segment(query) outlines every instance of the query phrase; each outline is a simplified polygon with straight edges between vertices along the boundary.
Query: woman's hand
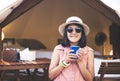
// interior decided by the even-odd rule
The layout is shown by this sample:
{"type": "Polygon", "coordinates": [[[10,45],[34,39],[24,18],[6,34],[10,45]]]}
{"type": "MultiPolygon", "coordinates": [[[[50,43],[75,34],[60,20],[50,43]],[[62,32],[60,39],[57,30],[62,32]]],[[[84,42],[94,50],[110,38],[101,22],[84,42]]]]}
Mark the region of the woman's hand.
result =
{"type": "Polygon", "coordinates": [[[76,56],[78,55],[70,53],[74,50],[70,50],[67,55],[65,61],[66,63],[70,63],[72,61],[76,61],[78,57],[76,56]]]}
{"type": "Polygon", "coordinates": [[[76,54],[78,59],[77,58],[77,63],[80,62],[82,62],[83,58],[86,53],[84,50],[84,48],[83,50],[82,48],[78,50],[76,54]]]}

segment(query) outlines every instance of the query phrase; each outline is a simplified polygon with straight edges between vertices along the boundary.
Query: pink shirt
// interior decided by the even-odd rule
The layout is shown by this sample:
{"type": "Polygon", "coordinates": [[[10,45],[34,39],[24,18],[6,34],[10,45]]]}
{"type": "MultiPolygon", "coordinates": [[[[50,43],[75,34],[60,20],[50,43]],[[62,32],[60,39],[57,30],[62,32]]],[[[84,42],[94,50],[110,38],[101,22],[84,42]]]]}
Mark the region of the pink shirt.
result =
{"type": "MultiPolygon", "coordinates": [[[[85,81],[82,75],[81,74],[81,73],[77,64],[75,63],[77,62],[72,62],[70,66],[64,69],[59,75],[60,76],[58,76],[53,80],[56,81],[85,81]]],[[[69,50],[69,48],[64,48],[60,46],[62,45],[59,45],[55,48],[60,49],[62,49],[60,48],[64,49],[63,54],[60,54],[60,61],[65,59],[67,54],[67,50],[69,50]]],[[[84,56],[84,63],[87,68],[87,63],[88,51],[92,50],[92,51],[94,50],[87,46],[83,48],[86,52],[86,54],[84,56]]]]}

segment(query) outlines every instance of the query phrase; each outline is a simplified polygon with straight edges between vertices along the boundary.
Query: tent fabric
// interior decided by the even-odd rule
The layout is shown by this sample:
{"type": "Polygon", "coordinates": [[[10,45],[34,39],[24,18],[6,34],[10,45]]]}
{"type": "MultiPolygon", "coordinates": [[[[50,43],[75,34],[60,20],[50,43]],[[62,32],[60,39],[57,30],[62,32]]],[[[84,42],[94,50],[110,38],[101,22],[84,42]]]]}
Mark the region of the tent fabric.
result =
{"type": "Polygon", "coordinates": [[[9,14],[17,7],[23,2],[23,0],[19,0],[11,4],[5,8],[1,10],[0,11],[0,23],[4,21],[9,14]]]}
{"type": "MultiPolygon", "coordinates": [[[[117,22],[115,23],[120,24],[120,18],[119,17],[114,10],[104,4],[99,0],[90,0],[92,1],[84,0],[80,0],[86,4],[86,6],[88,6],[95,9],[97,11],[106,17],[113,22],[117,22]]],[[[10,22],[8,18],[7,21],[8,19],[8,22],[5,20],[6,18],[9,14],[11,15],[14,14],[15,15],[19,14],[22,15],[21,13],[22,11],[21,10],[16,12],[17,14],[12,13],[12,14],[10,14],[10,13],[14,10],[10,8],[13,7],[15,8],[20,5],[21,6],[22,6],[23,11],[25,7],[27,7],[28,4],[26,4],[25,4],[26,6],[24,6],[19,4],[23,2],[23,0],[18,0],[18,1],[14,3],[5,9],[1,11],[3,12],[0,12],[0,18],[1,16],[0,21],[0,23],[2,24],[3,24],[5,23],[1,23],[2,22],[4,21],[6,24],[5,25],[1,25],[3,26],[7,25],[9,21],[10,24],[11,20],[10,22]]],[[[24,0],[24,3],[25,1],[29,3],[34,3],[30,0],[24,0]]],[[[34,2],[39,3],[41,1],[43,0],[37,0],[37,2],[34,0],[34,2]]],[[[31,5],[33,4],[29,4],[30,6],[31,5]]]]}
{"type": "MultiPolygon", "coordinates": [[[[56,44],[58,39],[61,38],[58,32],[58,27],[61,23],[65,22],[66,18],[67,18],[72,15],[75,15],[81,18],[85,24],[86,23],[90,28],[90,33],[88,37],[88,43],[89,45],[94,47],[97,50],[101,48],[97,46],[96,47],[94,40],[97,33],[102,31],[103,33],[104,31],[107,36],[107,42],[108,44],[109,30],[109,26],[114,22],[119,24],[120,22],[119,16],[115,13],[116,12],[104,4],[99,0],[89,0],[91,1],[85,0],[23,0],[26,2],[24,2],[11,13],[0,25],[3,29],[4,34],[5,32],[5,37],[20,38],[31,38],[36,39],[42,42],[47,48],[52,49],[56,44]],[[34,8],[32,7],[34,6],[34,8]],[[33,4],[34,2],[34,5],[33,4]],[[38,6],[35,6],[36,5],[38,6]]],[[[104,47],[107,48],[109,47],[104,47]]],[[[107,46],[106,44],[105,46],[107,46]]]]}

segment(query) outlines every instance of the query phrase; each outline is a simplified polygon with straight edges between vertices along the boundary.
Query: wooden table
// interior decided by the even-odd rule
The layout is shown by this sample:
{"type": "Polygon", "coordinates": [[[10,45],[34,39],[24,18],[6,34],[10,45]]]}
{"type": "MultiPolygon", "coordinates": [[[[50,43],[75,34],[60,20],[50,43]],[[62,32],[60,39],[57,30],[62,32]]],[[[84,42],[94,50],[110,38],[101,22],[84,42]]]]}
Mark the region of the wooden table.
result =
{"type": "MultiPolygon", "coordinates": [[[[20,81],[18,74],[19,75],[18,71],[19,73],[19,70],[25,69],[29,70],[27,69],[37,69],[42,68],[47,70],[45,71],[49,71],[48,70],[50,62],[50,59],[42,58],[40,59],[35,60],[37,61],[27,62],[9,62],[9,65],[4,64],[0,64],[0,69],[1,73],[0,77],[0,81],[2,81],[4,77],[4,72],[7,70],[16,70],[16,73],[17,81],[20,81]]],[[[48,72],[46,74],[46,76],[48,76],[48,72]]]]}

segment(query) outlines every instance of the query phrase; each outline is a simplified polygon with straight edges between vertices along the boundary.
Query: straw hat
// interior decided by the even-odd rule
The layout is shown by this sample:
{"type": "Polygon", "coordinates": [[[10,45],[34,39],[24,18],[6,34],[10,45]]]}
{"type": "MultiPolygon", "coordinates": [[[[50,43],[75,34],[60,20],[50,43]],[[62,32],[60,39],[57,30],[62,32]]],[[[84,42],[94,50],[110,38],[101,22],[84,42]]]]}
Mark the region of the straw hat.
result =
{"type": "Polygon", "coordinates": [[[79,17],[73,16],[68,18],[67,18],[66,22],[60,25],[59,28],[59,32],[63,37],[65,27],[67,26],[65,25],[71,24],[75,24],[73,23],[78,24],[79,24],[83,26],[84,30],[86,35],[88,35],[90,31],[89,27],[84,23],[83,22],[79,17]]]}

